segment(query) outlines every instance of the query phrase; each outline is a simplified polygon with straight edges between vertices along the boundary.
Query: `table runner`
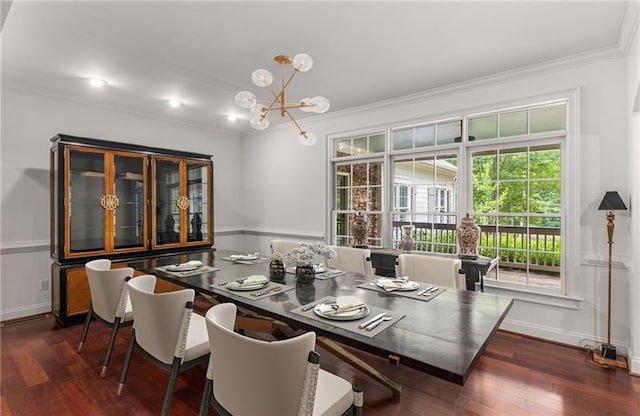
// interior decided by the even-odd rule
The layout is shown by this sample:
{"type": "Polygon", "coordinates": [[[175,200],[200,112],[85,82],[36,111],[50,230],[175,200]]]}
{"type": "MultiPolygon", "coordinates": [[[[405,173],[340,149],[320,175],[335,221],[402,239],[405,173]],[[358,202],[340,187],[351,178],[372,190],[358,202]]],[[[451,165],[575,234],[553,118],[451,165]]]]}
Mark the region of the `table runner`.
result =
{"type": "Polygon", "coordinates": [[[410,291],[402,291],[398,290],[388,291],[380,287],[374,283],[379,279],[374,279],[358,285],[357,287],[395,295],[400,296],[406,297],[423,301],[429,301],[433,299],[442,293],[446,291],[446,288],[440,287],[434,292],[430,295],[426,296],[418,295],[421,291],[433,285],[427,284],[428,283],[416,282],[416,283],[420,284],[420,288],[410,291]]]}
{"type": "Polygon", "coordinates": [[[368,337],[373,337],[386,329],[404,317],[405,315],[381,308],[375,306],[367,305],[370,312],[366,317],[351,321],[339,321],[327,319],[317,315],[310,306],[328,302],[333,302],[336,298],[332,296],[327,296],[310,304],[295,308],[289,311],[305,317],[318,321],[368,337]],[[388,321],[384,321],[372,330],[368,331],[364,329],[359,328],[360,324],[383,312],[388,312],[393,318],[388,321]]]}

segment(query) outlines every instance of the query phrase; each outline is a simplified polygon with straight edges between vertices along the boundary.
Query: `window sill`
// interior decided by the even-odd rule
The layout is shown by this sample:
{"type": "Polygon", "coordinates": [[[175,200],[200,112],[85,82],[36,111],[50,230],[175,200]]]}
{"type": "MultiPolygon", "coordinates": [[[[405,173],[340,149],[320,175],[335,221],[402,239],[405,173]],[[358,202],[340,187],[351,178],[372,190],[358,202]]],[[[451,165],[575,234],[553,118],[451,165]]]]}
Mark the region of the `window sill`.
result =
{"type": "Polygon", "coordinates": [[[584,299],[572,296],[571,296],[520,289],[518,288],[495,285],[485,279],[484,283],[485,293],[488,293],[497,295],[510,297],[518,301],[574,310],[579,310],[580,304],[584,299]]]}

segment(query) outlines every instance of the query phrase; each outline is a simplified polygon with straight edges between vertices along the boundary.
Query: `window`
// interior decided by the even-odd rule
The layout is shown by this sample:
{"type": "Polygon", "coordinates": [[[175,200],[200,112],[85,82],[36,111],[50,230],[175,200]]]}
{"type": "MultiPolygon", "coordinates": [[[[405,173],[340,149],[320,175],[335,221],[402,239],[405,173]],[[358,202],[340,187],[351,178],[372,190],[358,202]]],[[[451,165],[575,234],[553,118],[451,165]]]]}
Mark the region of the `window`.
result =
{"type": "Polygon", "coordinates": [[[496,267],[485,280],[497,285],[525,287],[558,292],[563,288],[563,263],[562,254],[564,229],[563,182],[567,168],[563,164],[567,131],[567,99],[499,110],[402,126],[391,126],[383,133],[334,139],[330,162],[334,173],[333,185],[332,236],[334,244],[347,245],[352,243],[349,229],[359,211],[367,216],[369,246],[398,248],[402,236],[402,224],[414,225],[414,248],[421,251],[454,254],[457,249],[455,232],[462,215],[469,213],[481,228],[480,254],[501,259],[496,267]],[[389,166],[389,184],[385,184],[384,166],[389,166]]]}

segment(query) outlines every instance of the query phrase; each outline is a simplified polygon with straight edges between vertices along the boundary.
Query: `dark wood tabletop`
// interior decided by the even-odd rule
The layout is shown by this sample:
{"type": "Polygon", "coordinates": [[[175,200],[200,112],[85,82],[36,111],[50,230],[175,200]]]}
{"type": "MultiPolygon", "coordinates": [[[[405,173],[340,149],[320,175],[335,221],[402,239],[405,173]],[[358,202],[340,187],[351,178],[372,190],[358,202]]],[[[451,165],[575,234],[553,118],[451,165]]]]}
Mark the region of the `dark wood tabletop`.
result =
{"type": "Polygon", "coordinates": [[[391,354],[399,357],[399,363],[458,384],[463,385],[485,348],[512,306],[513,299],[482,293],[449,289],[428,302],[356,287],[373,277],[350,272],[325,280],[316,280],[312,283],[296,283],[294,274],[287,274],[284,283],[295,286],[295,289],[257,300],[248,299],[224,290],[217,284],[256,274],[269,275],[267,263],[248,265],[240,264],[221,259],[237,252],[222,250],[214,250],[151,259],[130,265],[136,269],[188,288],[213,296],[224,302],[231,302],[258,313],[284,322],[294,329],[314,331],[319,335],[386,358],[391,354]],[[325,323],[290,312],[295,308],[325,297],[339,295],[353,295],[370,305],[390,310],[406,316],[373,338],[336,327],[329,320],[325,323]],[[182,263],[191,260],[200,260],[205,264],[221,270],[178,277],[155,269],[160,266],[182,263]]]}

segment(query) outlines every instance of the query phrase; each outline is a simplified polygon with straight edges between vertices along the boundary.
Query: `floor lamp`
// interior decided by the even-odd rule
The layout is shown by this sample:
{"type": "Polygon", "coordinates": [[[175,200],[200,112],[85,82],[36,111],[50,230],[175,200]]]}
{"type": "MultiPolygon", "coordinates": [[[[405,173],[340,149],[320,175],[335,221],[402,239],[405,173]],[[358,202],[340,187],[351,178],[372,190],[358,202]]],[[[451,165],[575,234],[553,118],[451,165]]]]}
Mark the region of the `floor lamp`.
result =
{"type": "Polygon", "coordinates": [[[613,211],[616,210],[626,210],[627,208],[621,198],[617,191],[607,191],[598,209],[608,211],[607,216],[608,248],[608,321],[607,344],[602,344],[602,357],[609,359],[616,360],[617,356],[616,347],[611,344],[611,294],[612,272],[612,249],[614,229],[614,221],[615,217],[613,211]]]}

